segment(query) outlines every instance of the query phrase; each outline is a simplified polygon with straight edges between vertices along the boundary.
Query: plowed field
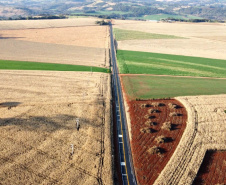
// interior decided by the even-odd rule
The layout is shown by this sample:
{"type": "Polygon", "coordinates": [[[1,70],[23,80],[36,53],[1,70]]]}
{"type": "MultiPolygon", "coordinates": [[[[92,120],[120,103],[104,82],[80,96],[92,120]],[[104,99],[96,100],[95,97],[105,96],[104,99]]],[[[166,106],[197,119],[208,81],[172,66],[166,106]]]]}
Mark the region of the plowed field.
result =
{"type": "Polygon", "coordinates": [[[149,185],[154,183],[159,174],[165,166],[170,158],[174,152],[179,142],[184,130],[186,126],[187,116],[186,110],[181,103],[176,100],[151,100],[149,101],[131,101],[129,104],[129,109],[131,121],[132,148],[134,165],[137,179],[139,184],[145,185],[149,185]],[[158,147],[158,152],[153,154],[151,148],[155,146],[158,147]],[[166,122],[170,123],[171,129],[163,128],[166,122]],[[177,105],[177,108],[171,108],[172,104],[177,105]],[[160,136],[162,139],[161,141],[160,136]]]}
{"type": "Polygon", "coordinates": [[[196,178],[193,184],[193,185],[216,184],[226,184],[226,151],[207,151],[206,155],[200,168],[196,178]]]}

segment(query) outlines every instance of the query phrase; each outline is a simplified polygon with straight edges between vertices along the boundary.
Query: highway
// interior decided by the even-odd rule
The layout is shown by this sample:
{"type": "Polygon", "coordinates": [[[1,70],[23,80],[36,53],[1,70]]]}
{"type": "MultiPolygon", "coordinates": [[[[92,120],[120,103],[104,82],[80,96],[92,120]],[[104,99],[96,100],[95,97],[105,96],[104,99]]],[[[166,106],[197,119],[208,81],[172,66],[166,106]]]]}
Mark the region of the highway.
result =
{"type": "Polygon", "coordinates": [[[111,51],[112,73],[112,78],[113,100],[113,106],[116,106],[112,109],[115,110],[115,114],[116,118],[115,118],[117,126],[117,139],[119,155],[120,168],[122,177],[122,181],[123,185],[137,185],[134,170],[131,153],[130,143],[129,139],[127,122],[126,121],[126,117],[123,98],[121,86],[120,82],[118,69],[116,61],[116,55],[114,42],[112,26],[110,22],[110,43],[111,51]]]}

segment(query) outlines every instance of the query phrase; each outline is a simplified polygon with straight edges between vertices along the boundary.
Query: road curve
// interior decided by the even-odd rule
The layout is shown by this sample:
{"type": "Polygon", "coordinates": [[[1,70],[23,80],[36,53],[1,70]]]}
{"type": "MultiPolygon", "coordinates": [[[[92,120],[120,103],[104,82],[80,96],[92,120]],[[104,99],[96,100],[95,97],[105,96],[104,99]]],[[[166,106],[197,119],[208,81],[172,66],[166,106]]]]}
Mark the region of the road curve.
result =
{"type": "Polygon", "coordinates": [[[113,97],[113,101],[116,103],[112,106],[115,106],[116,113],[115,114],[116,118],[115,118],[117,125],[117,137],[119,152],[120,166],[123,184],[124,185],[137,185],[133,164],[131,151],[129,137],[128,132],[128,128],[126,120],[126,116],[125,111],[123,98],[121,86],[120,82],[118,69],[116,61],[116,55],[114,42],[112,26],[110,22],[109,28],[110,26],[110,43],[111,51],[112,73],[112,81],[113,97]]]}

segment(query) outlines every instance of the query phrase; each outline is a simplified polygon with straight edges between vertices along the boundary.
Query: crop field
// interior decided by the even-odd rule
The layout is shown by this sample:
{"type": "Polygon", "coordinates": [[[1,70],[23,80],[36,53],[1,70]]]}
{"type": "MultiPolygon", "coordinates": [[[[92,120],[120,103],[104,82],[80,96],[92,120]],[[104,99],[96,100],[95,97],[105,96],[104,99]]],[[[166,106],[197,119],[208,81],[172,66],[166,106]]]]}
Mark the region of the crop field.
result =
{"type": "Polygon", "coordinates": [[[1,137],[0,152],[0,182],[7,185],[18,184],[112,184],[112,170],[110,144],[110,90],[109,88],[110,78],[108,74],[100,73],[94,73],[47,71],[14,71],[0,70],[0,94],[1,98],[0,107],[0,133],[1,137]],[[76,128],[76,120],[78,117],[80,125],[78,131],[76,128]],[[72,153],[72,145],[74,149],[72,153]]]}
{"type": "Polygon", "coordinates": [[[125,30],[116,28],[114,28],[114,32],[115,38],[117,41],[128,40],[138,40],[155,39],[178,39],[182,37],[178,37],[171,35],[158,34],[145,32],[129,30],[125,30]]]}
{"type": "Polygon", "coordinates": [[[89,66],[70,65],[62,64],[46,63],[32,62],[14,61],[10,61],[0,60],[0,69],[9,70],[39,70],[58,71],[79,71],[98,72],[103,72],[107,73],[111,70],[104,68],[89,66]]]}
{"type": "Polygon", "coordinates": [[[205,155],[204,159],[193,184],[193,185],[208,184],[226,184],[226,180],[225,176],[226,172],[226,151],[207,151],[205,155]]]}
{"type": "Polygon", "coordinates": [[[226,108],[226,95],[213,95],[211,96],[193,96],[177,97],[176,99],[180,101],[186,109],[188,113],[188,119],[186,128],[179,144],[176,149],[176,150],[168,163],[156,180],[154,184],[160,184],[163,182],[166,184],[192,184],[196,176],[200,179],[203,175],[198,174],[199,169],[203,172],[201,164],[206,162],[205,155],[207,156],[211,155],[212,159],[208,161],[208,166],[205,167],[209,169],[208,173],[205,171],[205,176],[208,183],[212,182],[214,184],[218,183],[221,184],[225,184],[226,180],[225,177],[225,173],[220,173],[225,171],[225,166],[224,162],[226,155],[226,139],[225,135],[226,125],[226,114],[224,111],[226,108]],[[210,151],[216,151],[214,153],[210,151]],[[222,161],[219,163],[216,161],[222,161]]]}
{"type": "MultiPolygon", "coordinates": [[[[215,23],[197,23],[199,24],[191,23],[162,23],[164,22],[157,23],[146,21],[133,21],[125,20],[127,21],[115,20],[112,27],[123,30],[136,31],[154,34],[171,35],[182,38],[187,38],[185,39],[148,39],[124,40],[118,41],[118,49],[123,50],[142,51],[147,52],[162,53],[178,55],[193,56],[200,57],[221,59],[226,60],[226,54],[225,52],[226,48],[226,29],[225,24],[215,23]]],[[[131,34],[126,37],[131,37],[131,34]]]]}
{"type": "Polygon", "coordinates": [[[144,185],[148,185],[153,184],[156,179],[158,175],[164,168],[170,158],[174,152],[179,142],[185,128],[186,127],[187,115],[186,109],[178,101],[174,100],[151,100],[149,101],[131,101],[129,104],[129,109],[131,121],[131,134],[132,136],[131,141],[133,157],[133,161],[138,182],[138,184],[144,185]],[[172,105],[175,105],[179,108],[173,108],[172,105]],[[170,115],[175,114],[174,117],[170,115]]]}
{"type": "Polygon", "coordinates": [[[78,18],[76,19],[72,19],[63,21],[61,20],[37,21],[0,21],[0,37],[1,41],[0,50],[0,60],[30,61],[34,62],[53,63],[81,65],[101,67],[109,67],[109,32],[107,26],[98,26],[94,24],[97,19],[90,19],[78,18]]]}
{"type": "Polygon", "coordinates": [[[195,95],[204,95],[221,94],[225,94],[226,90],[226,79],[221,79],[199,78],[181,77],[163,76],[159,76],[137,75],[120,75],[123,83],[124,89],[129,98],[133,100],[137,98],[139,99],[162,98],[174,97],[178,96],[195,95]]]}
{"type": "Polygon", "coordinates": [[[175,15],[171,14],[157,14],[153,15],[147,15],[142,17],[143,19],[148,20],[156,20],[160,21],[162,19],[172,18],[181,19],[186,19],[184,20],[193,19],[200,19],[200,17],[192,16],[188,15],[190,16],[175,15]]]}
{"type": "Polygon", "coordinates": [[[192,57],[176,55],[163,54],[143,52],[131,51],[121,50],[117,50],[117,57],[120,73],[126,74],[130,73],[131,74],[145,74],[166,75],[189,76],[217,77],[222,78],[226,78],[226,60],[212,59],[196,57],[192,57]]]}

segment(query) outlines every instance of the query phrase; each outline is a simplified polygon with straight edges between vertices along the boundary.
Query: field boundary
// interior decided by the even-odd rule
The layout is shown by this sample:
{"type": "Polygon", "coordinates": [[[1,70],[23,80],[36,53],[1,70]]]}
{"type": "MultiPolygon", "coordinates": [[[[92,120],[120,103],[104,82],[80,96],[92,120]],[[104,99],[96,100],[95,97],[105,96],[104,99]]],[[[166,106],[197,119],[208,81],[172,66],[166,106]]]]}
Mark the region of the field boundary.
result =
{"type": "Polygon", "coordinates": [[[191,76],[178,76],[174,75],[176,76],[172,75],[162,75],[148,74],[118,74],[121,76],[158,76],[162,77],[160,76],[165,77],[169,77],[184,78],[194,78],[209,79],[225,79],[226,81],[226,78],[222,78],[212,77],[205,77],[191,76]]]}

